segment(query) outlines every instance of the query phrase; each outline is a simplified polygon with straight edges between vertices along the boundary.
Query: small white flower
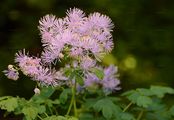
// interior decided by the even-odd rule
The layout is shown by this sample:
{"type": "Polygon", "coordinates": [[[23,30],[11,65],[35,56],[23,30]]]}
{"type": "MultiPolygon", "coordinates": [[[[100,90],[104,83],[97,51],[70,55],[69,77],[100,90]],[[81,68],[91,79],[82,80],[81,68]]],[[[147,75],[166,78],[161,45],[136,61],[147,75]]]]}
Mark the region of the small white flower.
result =
{"type": "Polygon", "coordinates": [[[36,94],[40,94],[40,89],[36,88],[34,90],[35,95],[36,94]]]}
{"type": "Polygon", "coordinates": [[[12,70],[13,69],[13,65],[8,65],[8,69],[12,70]]]}

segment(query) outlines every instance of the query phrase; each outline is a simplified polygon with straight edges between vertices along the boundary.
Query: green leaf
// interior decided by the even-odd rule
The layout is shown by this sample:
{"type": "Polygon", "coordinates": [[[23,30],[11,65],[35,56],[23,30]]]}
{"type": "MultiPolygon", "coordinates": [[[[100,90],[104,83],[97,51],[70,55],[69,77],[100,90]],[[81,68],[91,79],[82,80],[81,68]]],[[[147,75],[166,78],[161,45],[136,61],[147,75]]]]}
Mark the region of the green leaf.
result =
{"type": "Polygon", "coordinates": [[[65,68],[64,71],[65,76],[68,77],[70,76],[73,70],[70,68],[65,68]]]}
{"type": "Polygon", "coordinates": [[[136,120],[133,115],[129,113],[124,112],[120,114],[120,116],[121,120],[136,120]]]}
{"type": "Polygon", "coordinates": [[[11,96],[2,96],[1,98],[0,96],[0,101],[6,99],[11,98],[11,96]]]}
{"type": "Polygon", "coordinates": [[[96,100],[97,101],[100,99],[98,98],[90,98],[85,100],[87,101],[84,103],[84,107],[86,107],[83,109],[88,109],[93,108],[94,104],[96,104],[96,100]]]}
{"type": "Polygon", "coordinates": [[[137,98],[137,102],[136,102],[138,106],[142,106],[142,107],[146,108],[150,105],[152,104],[152,99],[150,97],[144,96],[140,96],[137,98]]]}
{"type": "Polygon", "coordinates": [[[163,110],[167,108],[165,104],[162,104],[162,100],[159,98],[153,98],[153,104],[150,105],[147,110],[150,111],[158,111],[163,110]]]}
{"type": "Polygon", "coordinates": [[[146,113],[146,119],[149,120],[173,120],[170,113],[167,109],[163,109],[161,110],[152,112],[152,111],[146,113]]]}
{"type": "Polygon", "coordinates": [[[106,106],[102,109],[102,113],[104,117],[110,119],[112,117],[113,111],[112,112],[110,106],[106,106]]]}
{"type": "Polygon", "coordinates": [[[58,116],[52,115],[54,116],[50,116],[43,119],[44,120],[68,120],[64,117],[62,116],[58,116]]]}
{"type": "Polygon", "coordinates": [[[79,115],[79,119],[82,120],[93,120],[94,118],[92,114],[88,113],[82,113],[79,115]]]}
{"type": "Polygon", "coordinates": [[[104,76],[104,74],[103,70],[98,69],[96,68],[92,68],[91,71],[92,72],[100,79],[102,80],[104,76]]]}
{"type": "Polygon", "coordinates": [[[40,96],[45,99],[50,97],[55,91],[54,87],[50,86],[46,87],[45,87],[41,89],[40,96]]]}
{"type": "Polygon", "coordinates": [[[128,96],[134,93],[135,92],[137,91],[135,90],[130,90],[125,92],[121,95],[124,96],[128,96]]]}
{"type": "Polygon", "coordinates": [[[80,84],[78,85],[84,85],[84,83],[83,79],[80,75],[76,75],[75,78],[76,82],[80,84]]]}
{"type": "Polygon", "coordinates": [[[133,90],[126,92],[121,95],[128,97],[127,98],[133,103],[137,103],[137,100],[140,95],[136,90],[133,90]]]}
{"type": "Polygon", "coordinates": [[[71,90],[69,89],[64,89],[61,94],[60,93],[59,99],[62,104],[65,104],[68,98],[68,94],[71,94],[71,90]]]}
{"type": "Polygon", "coordinates": [[[77,118],[73,117],[68,117],[70,116],[66,117],[62,116],[58,116],[52,115],[54,116],[50,116],[43,119],[44,120],[79,120],[77,118]]]}
{"type": "Polygon", "coordinates": [[[107,98],[103,98],[105,99],[102,99],[96,102],[96,105],[95,103],[93,107],[96,111],[100,112],[98,111],[102,111],[103,116],[107,119],[109,119],[115,114],[116,114],[117,111],[120,111],[120,108],[116,105],[109,99],[107,98]]]}
{"type": "Polygon", "coordinates": [[[9,112],[14,111],[18,106],[18,99],[14,97],[4,97],[4,99],[1,99],[0,102],[0,108],[4,110],[7,110],[9,112]]]}
{"type": "Polygon", "coordinates": [[[153,94],[160,98],[164,97],[164,95],[168,93],[169,94],[174,94],[174,89],[170,88],[171,87],[157,86],[151,86],[150,89],[153,94]]]}
{"type": "Polygon", "coordinates": [[[55,88],[54,88],[50,86],[46,87],[41,88],[40,94],[38,95],[34,95],[31,99],[35,101],[37,101],[40,102],[38,101],[42,102],[46,99],[50,97],[55,91],[55,88]]]}
{"type": "Polygon", "coordinates": [[[58,99],[54,100],[48,99],[45,101],[45,105],[46,104],[50,107],[54,106],[53,105],[54,103],[54,105],[58,104],[56,105],[60,104],[60,101],[58,99]]]}
{"type": "Polygon", "coordinates": [[[78,118],[72,117],[68,117],[68,119],[66,120],[78,120],[78,118]]]}
{"type": "Polygon", "coordinates": [[[41,114],[45,112],[46,111],[46,107],[44,105],[40,105],[38,108],[38,113],[41,114]]]}
{"type": "Polygon", "coordinates": [[[171,110],[169,110],[172,116],[174,116],[174,105],[169,109],[171,110]]]}
{"type": "Polygon", "coordinates": [[[173,89],[169,87],[155,86],[151,86],[150,89],[138,88],[139,89],[129,91],[122,94],[122,96],[126,96],[131,102],[137,104],[139,106],[146,108],[150,105],[152,104],[153,100],[152,101],[153,96],[156,96],[160,98],[165,97],[163,96],[167,93],[170,94],[174,94],[174,89],[173,89]]]}
{"type": "Polygon", "coordinates": [[[148,95],[151,95],[149,94],[148,94],[146,90],[144,89],[136,89],[138,90],[133,90],[123,93],[122,95],[127,97],[131,102],[137,104],[138,106],[147,108],[151,103],[152,105],[152,100],[148,95]],[[148,96],[145,96],[146,95],[148,96]]]}
{"type": "Polygon", "coordinates": [[[22,110],[22,112],[25,116],[27,120],[34,120],[36,117],[39,111],[37,110],[39,109],[33,106],[25,106],[22,110]]]}
{"type": "Polygon", "coordinates": [[[135,90],[141,94],[141,95],[146,96],[152,96],[154,94],[150,91],[152,90],[142,88],[139,88],[135,90]]]}
{"type": "Polygon", "coordinates": [[[85,84],[84,83],[82,75],[83,77],[83,71],[80,69],[78,68],[74,70],[72,74],[73,74],[74,77],[72,78],[75,78],[76,82],[80,84],[81,85],[85,84]]]}

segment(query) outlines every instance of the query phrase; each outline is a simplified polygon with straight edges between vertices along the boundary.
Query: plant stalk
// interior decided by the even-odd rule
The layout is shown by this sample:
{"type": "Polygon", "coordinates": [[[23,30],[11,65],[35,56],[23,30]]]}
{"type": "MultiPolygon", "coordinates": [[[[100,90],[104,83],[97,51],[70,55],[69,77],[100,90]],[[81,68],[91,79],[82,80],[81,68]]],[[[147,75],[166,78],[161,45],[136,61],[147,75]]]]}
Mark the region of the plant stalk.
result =
{"type": "Polygon", "coordinates": [[[75,93],[76,95],[76,81],[73,87],[72,85],[72,90],[71,88],[72,92],[72,95],[70,104],[66,115],[70,115],[69,114],[72,108],[73,105],[74,109],[74,116],[77,117],[77,113],[76,102],[75,93]]]}
{"type": "Polygon", "coordinates": [[[43,120],[41,116],[37,115],[37,117],[41,120],[43,120]]]}
{"type": "Polygon", "coordinates": [[[140,120],[143,115],[143,111],[144,113],[143,109],[139,114],[137,118],[137,120],[140,120]]]}
{"type": "Polygon", "coordinates": [[[123,110],[123,112],[127,112],[125,111],[134,103],[130,102],[123,110]]]}
{"type": "Polygon", "coordinates": [[[77,117],[77,113],[76,100],[76,82],[75,82],[73,91],[74,95],[74,103],[73,101],[74,105],[73,103],[74,109],[74,116],[77,117]]]}

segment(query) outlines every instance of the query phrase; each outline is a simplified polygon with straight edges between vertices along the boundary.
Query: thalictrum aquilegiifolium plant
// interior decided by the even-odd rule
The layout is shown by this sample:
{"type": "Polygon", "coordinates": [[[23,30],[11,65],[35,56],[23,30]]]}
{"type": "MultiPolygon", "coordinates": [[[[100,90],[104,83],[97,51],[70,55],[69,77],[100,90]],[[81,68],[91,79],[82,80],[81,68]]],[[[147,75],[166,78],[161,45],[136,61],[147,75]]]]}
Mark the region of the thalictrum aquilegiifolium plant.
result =
{"type": "Polygon", "coordinates": [[[138,88],[135,90],[131,90],[119,95],[113,93],[121,89],[117,66],[113,65],[105,66],[101,64],[102,58],[111,52],[114,46],[112,35],[112,31],[114,27],[111,19],[107,16],[96,12],[92,13],[87,16],[83,11],[77,8],[67,10],[65,18],[58,18],[53,15],[46,15],[40,19],[38,27],[40,31],[41,39],[43,50],[40,57],[32,56],[24,49],[15,54],[15,65],[8,65],[8,69],[3,71],[8,78],[17,81],[19,78],[19,71],[25,75],[31,78],[31,80],[36,81],[36,88],[33,90],[35,94],[28,100],[18,97],[6,96],[0,97],[0,108],[7,111],[7,115],[11,113],[18,115],[22,114],[24,120],[172,120],[174,117],[174,105],[165,104],[162,99],[165,94],[174,94],[174,89],[162,86],[151,86],[150,89],[138,88]],[[62,67],[57,67],[57,63],[63,63],[62,67]]]}

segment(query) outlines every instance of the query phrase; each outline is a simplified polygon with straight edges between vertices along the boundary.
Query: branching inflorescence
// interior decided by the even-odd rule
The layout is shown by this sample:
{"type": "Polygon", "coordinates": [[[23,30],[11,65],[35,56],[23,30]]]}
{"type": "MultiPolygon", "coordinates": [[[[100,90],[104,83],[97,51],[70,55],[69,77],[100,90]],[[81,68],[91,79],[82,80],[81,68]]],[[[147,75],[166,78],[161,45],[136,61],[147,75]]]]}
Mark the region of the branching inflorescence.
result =
{"type": "Polygon", "coordinates": [[[117,72],[117,67],[111,65],[105,68],[100,65],[101,60],[104,55],[110,53],[114,46],[111,32],[114,26],[110,18],[97,12],[94,13],[87,16],[85,14],[82,10],[75,8],[66,11],[67,16],[63,18],[58,18],[53,15],[47,15],[42,18],[39,22],[39,26],[38,27],[40,31],[42,40],[41,41],[44,48],[40,58],[36,57],[31,57],[27,52],[26,54],[25,49],[16,53],[15,60],[16,65],[9,65],[7,70],[4,71],[5,75],[10,79],[17,80],[19,76],[18,70],[22,71],[24,75],[28,76],[42,85],[46,85],[57,86],[66,85],[71,86],[76,82],[77,86],[83,89],[87,89],[92,86],[96,86],[102,88],[105,93],[109,93],[115,90],[118,90],[120,82],[116,76],[117,72]],[[54,67],[58,61],[59,62],[63,61],[64,59],[68,59],[68,63],[63,67],[58,70],[57,71],[54,67]]]}

